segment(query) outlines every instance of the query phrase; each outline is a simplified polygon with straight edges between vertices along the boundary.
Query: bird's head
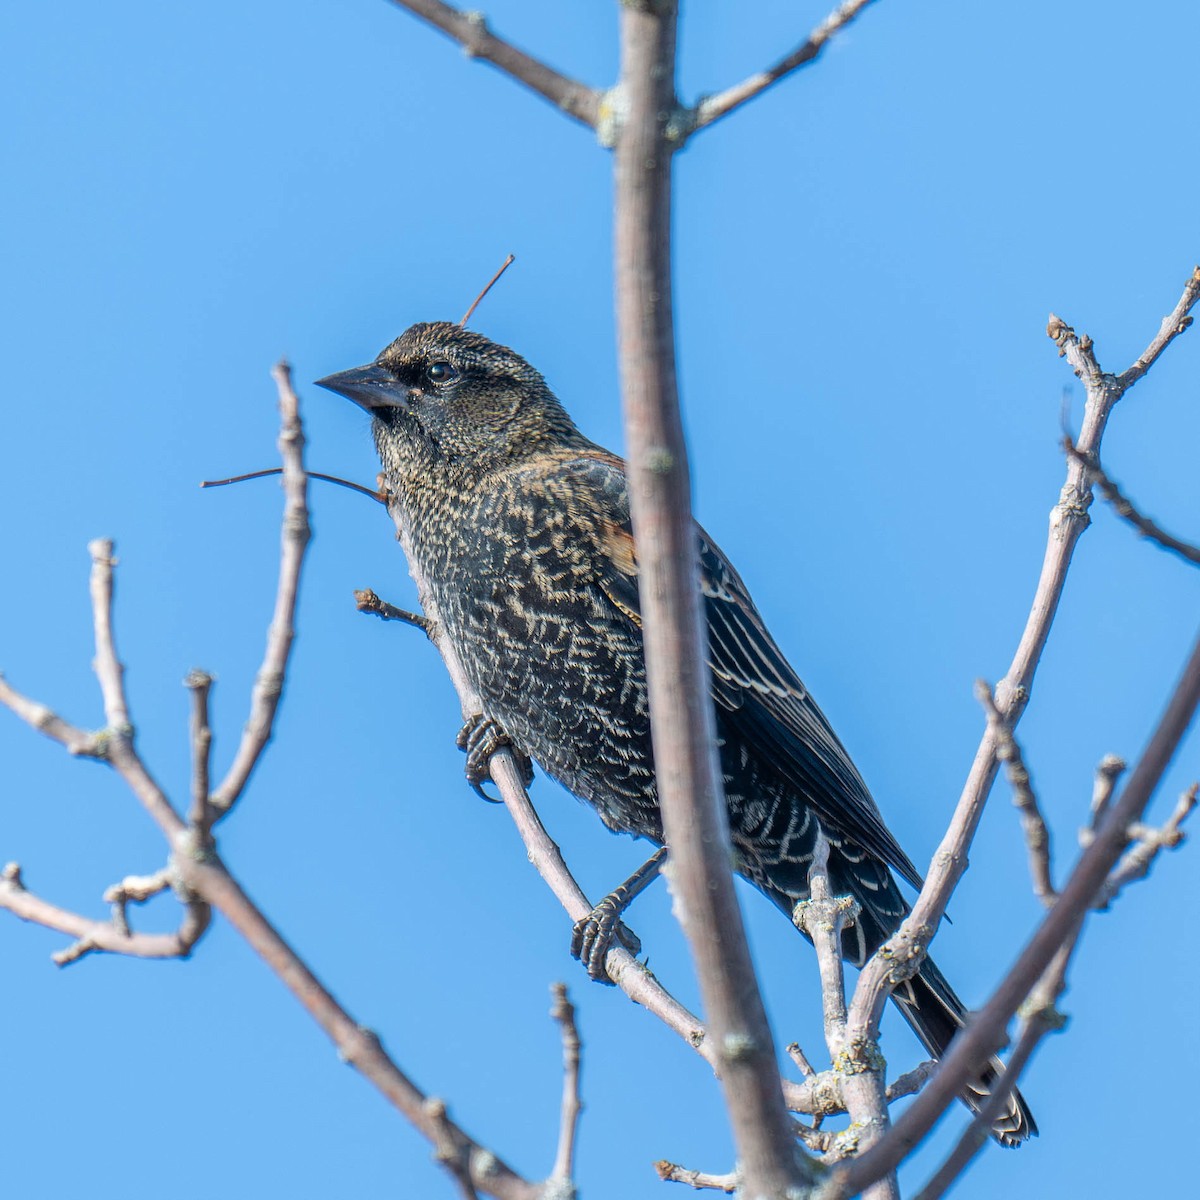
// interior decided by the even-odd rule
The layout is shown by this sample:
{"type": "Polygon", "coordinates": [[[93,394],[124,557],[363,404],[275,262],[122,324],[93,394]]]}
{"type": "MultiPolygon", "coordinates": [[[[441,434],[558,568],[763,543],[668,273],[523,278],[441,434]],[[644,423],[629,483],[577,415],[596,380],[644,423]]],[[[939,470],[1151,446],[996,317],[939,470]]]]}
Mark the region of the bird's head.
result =
{"type": "Polygon", "coordinates": [[[576,428],[539,373],[516,353],[474,332],[447,322],[415,323],[380,353],[373,363],[323,378],[317,384],[352,400],[372,415],[375,439],[385,471],[402,479],[442,467],[477,477],[578,437],[576,428]]]}

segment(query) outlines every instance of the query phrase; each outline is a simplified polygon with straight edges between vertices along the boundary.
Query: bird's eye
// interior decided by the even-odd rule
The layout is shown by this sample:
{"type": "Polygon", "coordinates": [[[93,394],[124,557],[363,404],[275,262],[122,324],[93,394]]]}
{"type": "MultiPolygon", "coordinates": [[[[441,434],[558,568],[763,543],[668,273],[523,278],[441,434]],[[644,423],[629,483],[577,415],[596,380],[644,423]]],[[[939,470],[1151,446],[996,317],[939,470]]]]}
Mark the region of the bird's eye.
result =
{"type": "Polygon", "coordinates": [[[430,382],[437,384],[445,384],[457,378],[458,372],[450,363],[443,361],[435,361],[427,367],[426,375],[430,382]]]}

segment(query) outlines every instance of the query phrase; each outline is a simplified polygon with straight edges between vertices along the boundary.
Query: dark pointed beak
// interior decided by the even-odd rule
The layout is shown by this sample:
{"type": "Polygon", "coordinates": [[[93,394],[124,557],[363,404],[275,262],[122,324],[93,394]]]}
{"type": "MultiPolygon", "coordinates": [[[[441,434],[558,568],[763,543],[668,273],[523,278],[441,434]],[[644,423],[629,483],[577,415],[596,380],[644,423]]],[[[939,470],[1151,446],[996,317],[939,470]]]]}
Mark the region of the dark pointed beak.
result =
{"type": "Polygon", "coordinates": [[[408,389],[389,372],[375,363],[336,373],[316,381],[316,385],[346,397],[369,412],[385,408],[409,408],[408,389]]]}

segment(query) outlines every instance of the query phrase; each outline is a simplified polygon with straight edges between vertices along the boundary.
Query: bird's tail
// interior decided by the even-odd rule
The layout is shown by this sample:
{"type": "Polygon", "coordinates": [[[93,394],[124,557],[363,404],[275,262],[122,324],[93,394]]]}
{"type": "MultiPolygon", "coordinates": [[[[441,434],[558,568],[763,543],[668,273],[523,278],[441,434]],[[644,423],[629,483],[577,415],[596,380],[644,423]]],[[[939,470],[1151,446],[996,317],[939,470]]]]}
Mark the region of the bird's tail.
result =
{"type": "MultiPolygon", "coordinates": [[[[964,1025],[965,1008],[933,961],[927,957],[918,974],[898,987],[891,995],[898,1009],[931,1056],[937,1059],[942,1058],[954,1036],[964,1025]]],[[[1023,1096],[1014,1087],[991,1127],[992,1136],[1003,1146],[1016,1147],[1038,1133],[1037,1124],[1023,1096]]],[[[1005,1069],[1001,1061],[993,1055],[977,1077],[969,1082],[960,1098],[975,1112],[979,1112],[990,1095],[993,1085],[1005,1069]]]]}

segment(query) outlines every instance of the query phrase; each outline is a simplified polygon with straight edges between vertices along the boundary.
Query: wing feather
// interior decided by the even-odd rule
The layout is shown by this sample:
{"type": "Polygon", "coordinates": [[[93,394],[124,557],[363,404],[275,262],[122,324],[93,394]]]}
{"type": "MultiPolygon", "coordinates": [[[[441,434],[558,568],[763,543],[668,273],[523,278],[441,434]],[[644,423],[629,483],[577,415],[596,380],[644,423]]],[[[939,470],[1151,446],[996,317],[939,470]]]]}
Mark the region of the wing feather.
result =
{"type": "MultiPolygon", "coordinates": [[[[713,694],[722,720],[743,738],[759,760],[800,793],[834,837],[840,835],[888,864],[917,889],[923,884],[919,872],[885,825],[873,799],[843,745],[770,634],[737,571],[709,536],[697,525],[713,694]]],[[[633,545],[626,480],[620,459],[598,448],[563,465],[588,482],[603,517],[596,585],[620,613],[640,627],[636,551],[633,545]]]]}

